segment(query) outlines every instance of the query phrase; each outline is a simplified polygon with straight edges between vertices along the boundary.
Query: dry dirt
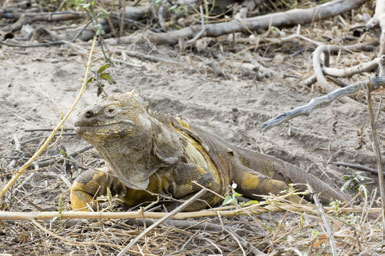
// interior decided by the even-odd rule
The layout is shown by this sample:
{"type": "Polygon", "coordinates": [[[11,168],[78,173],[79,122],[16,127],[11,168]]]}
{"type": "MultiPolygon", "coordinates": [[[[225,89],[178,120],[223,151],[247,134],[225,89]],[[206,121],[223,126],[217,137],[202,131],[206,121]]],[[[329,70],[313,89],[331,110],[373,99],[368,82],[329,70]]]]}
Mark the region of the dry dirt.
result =
{"type": "MultiPolygon", "coordinates": [[[[341,187],[344,182],[341,177],[345,174],[352,174],[354,170],[336,166],[330,163],[338,161],[359,164],[375,168],[376,160],[373,150],[365,97],[365,92],[344,102],[338,100],[329,106],[316,110],[309,117],[299,117],[263,133],[258,129],[261,123],[283,112],[307,103],[310,99],[322,95],[322,90],[316,85],[312,88],[299,86],[299,82],[311,74],[311,53],[314,47],[299,41],[276,45],[267,43],[257,49],[240,44],[233,47],[224,39],[212,42],[208,48],[198,53],[191,49],[180,52],[177,47],[115,46],[108,48],[115,59],[124,60],[109,69],[111,76],[118,82],[114,85],[106,85],[105,90],[108,94],[134,90],[150,103],[150,107],[160,112],[182,115],[216,133],[234,144],[275,156],[303,168],[331,184],[341,187]],[[256,74],[235,69],[228,64],[234,61],[241,61],[250,56],[264,65],[276,71],[278,75],[272,78],[256,79],[256,74]],[[164,58],[171,58],[183,64],[155,63],[117,54],[118,50],[128,49],[164,58]],[[226,73],[232,75],[233,79],[226,79],[215,74],[205,63],[210,60],[226,73]],[[223,42],[227,43],[223,53],[220,46],[223,42]],[[294,55],[299,49],[304,51],[294,55]]],[[[63,114],[67,112],[78,92],[86,68],[87,54],[70,46],[42,48],[16,48],[0,46],[0,139],[0,186],[3,187],[17,169],[36,149],[41,139],[24,144],[27,140],[49,134],[41,131],[25,131],[29,129],[53,129],[63,114]],[[22,153],[15,150],[15,137],[22,143],[22,153]],[[11,165],[14,156],[23,157],[11,165]]],[[[14,187],[19,189],[10,200],[8,211],[57,211],[59,197],[63,198],[63,210],[70,210],[68,182],[83,170],[59,163],[35,170],[30,169],[20,178],[14,187]],[[24,185],[18,186],[30,177],[24,185]]],[[[52,237],[29,222],[0,222],[0,253],[35,255],[50,255],[65,254],[78,255],[91,254],[110,255],[116,254],[119,248],[104,245],[76,246],[52,237]]],[[[182,243],[164,249],[161,243],[156,250],[146,245],[149,241],[141,243],[146,255],[168,254],[187,255],[218,253],[213,245],[204,240],[193,239],[188,251],[183,251],[182,246],[196,231],[185,231],[180,233],[182,243]]],[[[51,159],[58,156],[60,147],[64,146],[68,153],[74,152],[87,144],[75,135],[62,135],[40,159],[51,159]]],[[[124,231],[133,236],[142,230],[137,227],[131,230],[119,222],[110,221],[100,227],[97,222],[86,222],[89,229],[86,233],[114,232],[113,237],[124,231]]],[[[367,61],[375,57],[376,51],[334,56],[332,65],[345,66],[367,61]]],[[[104,165],[91,150],[75,158],[79,167],[104,165]]],[[[270,230],[276,229],[284,213],[272,213],[261,216],[259,221],[270,230]]],[[[77,107],[77,113],[98,100],[95,87],[90,86],[77,107]]],[[[89,238],[87,234],[82,239],[81,234],[84,227],[75,229],[70,224],[67,233],[58,225],[54,231],[74,240],[83,241],[89,238]]],[[[299,250],[310,253],[330,253],[327,241],[319,247],[312,248],[312,242],[293,246],[299,250]]],[[[224,254],[238,255],[243,253],[231,236],[220,234],[216,242],[231,240],[235,247],[229,251],[222,249],[224,254]]],[[[316,24],[304,28],[304,32],[311,30],[315,40],[324,40],[319,35],[329,31],[316,24]]],[[[310,227],[301,235],[307,238],[312,237],[312,230],[316,229],[325,234],[318,219],[314,229],[311,218],[306,220],[310,227]]],[[[160,229],[154,237],[169,236],[168,241],[172,244],[174,229],[160,229]]],[[[95,70],[105,63],[98,48],[91,69],[95,70]]],[[[106,241],[122,246],[129,241],[120,237],[106,241]]],[[[383,110],[378,112],[378,128],[385,125],[383,110]]],[[[72,114],[64,127],[72,128],[77,115],[72,114]]],[[[367,79],[369,73],[352,78],[349,82],[367,79]]],[[[261,250],[267,248],[268,244],[255,242],[254,246],[261,250]]],[[[87,51],[90,47],[90,42],[79,45],[87,51]]],[[[376,96],[375,110],[378,109],[380,96],[376,96]]],[[[385,135],[379,128],[379,137],[382,142],[385,135]]],[[[282,250],[282,254],[292,255],[296,253],[282,250]]],[[[92,237],[95,241],[104,242],[103,238],[92,237]]],[[[349,250],[342,250],[340,255],[348,255],[349,250]]],[[[239,219],[226,220],[235,225],[239,219]]],[[[376,177],[364,172],[368,177],[376,181],[376,177]]],[[[272,247],[278,250],[281,246],[279,242],[272,247]]],[[[242,221],[253,223],[254,219],[250,218],[242,221]]],[[[288,236],[281,242],[287,245],[288,236]]],[[[295,30],[289,30],[285,32],[289,34],[295,30]]],[[[350,32],[341,30],[341,34],[350,32]]],[[[48,221],[45,228],[50,228],[48,221]]],[[[140,249],[135,249],[139,255],[140,249]]],[[[256,238],[249,238],[249,242],[256,238]]]]}

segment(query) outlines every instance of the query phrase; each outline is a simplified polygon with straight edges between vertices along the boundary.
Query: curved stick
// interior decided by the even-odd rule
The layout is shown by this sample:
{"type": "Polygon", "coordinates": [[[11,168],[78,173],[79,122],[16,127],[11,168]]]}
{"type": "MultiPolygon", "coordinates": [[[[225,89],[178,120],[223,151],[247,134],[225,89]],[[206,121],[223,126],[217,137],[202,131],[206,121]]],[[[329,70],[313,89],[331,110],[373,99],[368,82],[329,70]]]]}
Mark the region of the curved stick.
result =
{"type": "Polygon", "coordinates": [[[325,79],[324,74],[329,74],[333,76],[351,76],[355,74],[363,72],[374,69],[378,66],[380,61],[379,58],[374,59],[373,61],[342,70],[338,69],[329,68],[327,64],[330,53],[335,53],[341,51],[351,51],[361,49],[362,44],[358,44],[356,45],[343,46],[329,45],[322,45],[317,47],[313,54],[313,65],[315,76],[317,80],[324,89],[329,92],[335,89],[331,84],[327,82],[326,77],[325,79]],[[321,61],[320,61],[322,52],[325,54],[325,67],[321,67],[321,61]]]}

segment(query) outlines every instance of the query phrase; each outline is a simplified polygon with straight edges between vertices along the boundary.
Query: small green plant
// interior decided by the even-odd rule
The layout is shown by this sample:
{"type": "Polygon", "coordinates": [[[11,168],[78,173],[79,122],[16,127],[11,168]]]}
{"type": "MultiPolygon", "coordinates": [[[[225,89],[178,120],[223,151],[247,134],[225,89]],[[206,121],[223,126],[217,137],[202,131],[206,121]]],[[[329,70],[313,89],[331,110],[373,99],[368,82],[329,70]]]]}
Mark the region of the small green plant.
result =
{"type": "MultiPolygon", "coordinates": [[[[83,8],[83,5],[87,4],[87,0],[65,0],[67,1],[62,1],[59,6],[60,7],[62,7],[58,9],[74,9],[72,10],[78,11],[83,8]]],[[[52,0],[51,1],[52,3],[52,0]]]]}
{"type": "Polygon", "coordinates": [[[115,84],[116,82],[110,75],[109,73],[105,72],[110,66],[110,64],[105,64],[95,71],[91,71],[92,75],[88,80],[87,83],[87,87],[89,84],[93,84],[96,88],[97,86],[97,96],[100,96],[103,92],[102,98],[104,98],[108,96],[106,92],[104,91],[105,81],[109,84],[115,84]]]}
{"type": "Polygon", "coordinates": [[[184,13],[187,14],[188,12],[187,6],[183,5],[172,5],[168,10],[172,13],[176,15],[177,16],[178,16],[184,13]]]}
{"type": "Polygon", "coordinates": [[[86,0],[74,0],[73,2],[73,6],[74,4],[76,10],[78,10],[82,9],[86,11],[87,12],[91,13],[91,8],[96,5],[96,3],[95,1],[91,1],[89,2],[86,0]]]}
{"type": "Polygon", "coordinates": [[[319,234],[319,231],[317,230],[312,230],[312,235],[314,238],[318,238],[319,234]]]}
{"type": "Polygon", "coordinates": [[[231,187],[231,194],[226,196],[222,204],[222,205],[226,205],[230,204],[234,205],[238,205],[238,200],[237,198],[242,196],[243,195],[235,191],[236,187],[237,189],[237,184],[235,183],[233,183],[231,187]]]}
{"type": "Polygon", "coordinates": [[[344,174],[343,179],[345,182],[341,189],[343,191],[351,191],[356,192],[361,191],[365,197],[366,194],[367,197],[367,191],[366,187],[364,183],[371,180],[372,179],[363,175],[363,172],[358,171],[354,171],[351,175],[345,175],[344,174]]]}
{"type": "Polygon", "coordinates": [[[328,204],[334,209],[334,211],[338,212],[340,208],[341,204],[340,202],[336,200],[337,201],[332,201],[328,204]]]}

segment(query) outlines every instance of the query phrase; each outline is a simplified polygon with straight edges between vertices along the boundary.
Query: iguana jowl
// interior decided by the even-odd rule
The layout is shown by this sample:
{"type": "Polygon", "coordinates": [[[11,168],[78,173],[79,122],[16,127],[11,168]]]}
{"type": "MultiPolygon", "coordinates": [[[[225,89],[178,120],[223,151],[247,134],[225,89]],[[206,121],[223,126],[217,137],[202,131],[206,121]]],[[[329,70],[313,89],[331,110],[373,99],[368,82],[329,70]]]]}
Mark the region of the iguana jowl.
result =
{"type": "MultiPolygon", "coordinates": [[[[71,189],[71,196],[72,208],[76,210],[87,209],[87,205],[97,196],[106,194],[108,187],[114,195],[118,195],[129,207],[147,201],[155,200],[157,194],[166,194],[178,199],[185,199],[201,189],[194,181],[221,195],[227,195],[230,186],[234,181],[237,185],[237,191],[247,197],[253,199],[257,195],[276,194],[288,188],[287,183],[309,183],[316,192],[320,193],[320,198],[327,201],[331,198],[349,202],[350,197],[338,190],[333,188],[318,178],[301,170],[293,165],[272,157],[231,145],[227,143],[215,135],[189,123],[185,119],[150,112],[140,97],[131,94],[114,94],[80,115],[79,119],[75,124],[77,133],[84,139],[93,145],[106,162],[106,170],[90,170],[83,173],[76,179],[71,189]]],[[[201,201],[195,203],[186,210],[197,210],[218,204],[222,199],[211,192],[206,192],[201,201]]],[[[289,200],[300,201],[300,197],[292,196],[289,200]]]]}

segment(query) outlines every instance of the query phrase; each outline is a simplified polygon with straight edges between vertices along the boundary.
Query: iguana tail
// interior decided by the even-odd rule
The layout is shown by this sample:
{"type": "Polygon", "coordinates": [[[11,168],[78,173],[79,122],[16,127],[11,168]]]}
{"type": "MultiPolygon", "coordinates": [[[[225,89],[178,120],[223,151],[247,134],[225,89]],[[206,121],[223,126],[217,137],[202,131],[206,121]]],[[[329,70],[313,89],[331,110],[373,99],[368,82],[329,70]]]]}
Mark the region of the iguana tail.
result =
{"type": "Polygon", "coordinates": [[[249,150],[249,154],[242,154],[243,158],[242,161],[246,166],[274,179],[282,181],[286,183],[303,184],[303,186],[299,186],[300,189],[307,189],[305,184],[309,184],[315,192],[319,194],[319,197],[323,203],[327,203],[332,199],[348,202],[352,199],[350,196],[336,188],[333,187],[312,174],[308,173],[293,165],[271,156],[261,154],[253,151],[251,155],[249,150]]]}

